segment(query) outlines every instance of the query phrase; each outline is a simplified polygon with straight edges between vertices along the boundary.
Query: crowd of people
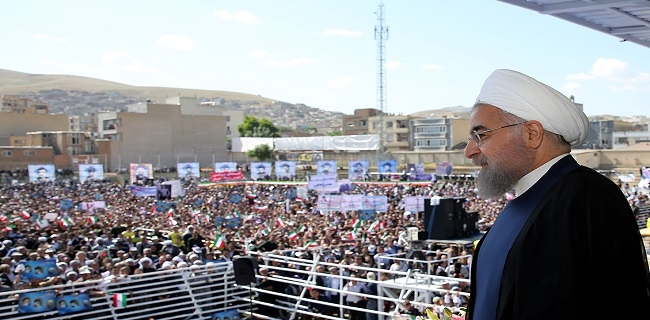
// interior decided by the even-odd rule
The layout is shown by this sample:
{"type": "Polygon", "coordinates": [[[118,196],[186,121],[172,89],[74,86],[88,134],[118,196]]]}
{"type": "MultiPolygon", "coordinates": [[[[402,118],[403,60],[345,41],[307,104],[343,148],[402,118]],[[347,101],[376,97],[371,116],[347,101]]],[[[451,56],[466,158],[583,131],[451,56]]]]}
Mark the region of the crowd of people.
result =
{"type": "MultiPolygon", "coordinates": [[[[407,196],[465,197],[465,210],[479,212],[479,230],[486,231],[509,200],[508,195],[493,201],[482,200],[478,196],[472,180],[441,180],[423,183],[354,183],[348,193],[388,196],[388,211],[377,213],[375,220],[380,222],[376,228],[368,228],[373,221],[355,225],[359,213],[325,212],[317,211],[318,194],[310,190],[304,198],[297,197],[292,184],[231,183],[203,185],[194,179],[182,180],[184,194],[161,203],[152,197],[135,196],[127,185],[103,181],[87,181],[82,184],[72,178],[54,181],[1,186],[0,193],[0,290],[9,291],[99,279],[111,280],[130,275],[230,261],[237,255],[246,255],[247,250],[267,250],[275,252],[316,247],[328,253],[321,258],[327,262],[403,271],[413,267],[388,256],[407,257],[412,250],[404,236],[407,226],[417,226],[423,231],[423,214],[405,212],[403,199],[407,196]],[[21,280],[21,263],[25,261],[56,259],[59,275],[38,281],[21,280]],[[104,207],[88,208],[80,204],[101,201],[104,207]],[[62,204],[67,201],[73,205],[64,209],[62,204]],[[356,240],[350,236],[355,231],[356,240]]],[[[436,248],[432,246],[424,248],[427,260],[440,261],[429,265],[429,274],[469,279],[468,258],[449,260],[454,257],[471,256],[472,248],[458,247],[436,248]]],[[[465,281],[460,281],[458,287],[449,287],[450,294],[442,294],[431,302],[454,308],[467,304],[458,292],[469,292],[465,281]]],[[[647,195],[638,190],[628,195],[631,207],[650,205],[647,195]]],[[[314,288],[311,293],[312,298],[338,301],[335,293],[314,288]]],[[[350,275],[374,280],[389,276],[383,273],[359,272],[350,275]]],[[[361,290],[372,293],[374,288],[346,282],[345,290],[361,290]]],[[[353,298],[345,300],[355,307],[374,302],[353,298]]],[[[364,315],[352,313],[350,319],[374,318],[372,313],[364,315]]],[[[339,283],[323,282],[323,287],[336,287],[339,283]]],[[[400,308],[407,311],[410,307],[408,301],[400,308]]],[[[326,313],[330,308],[311,308],[326,313]]],[[[269,271],[261,267],[260,276],[269,271]]],[[[621,185],[623,193],[631,191],[621,185]]],[[[321,272],[337,272],[336,268],[321,272]]]]}

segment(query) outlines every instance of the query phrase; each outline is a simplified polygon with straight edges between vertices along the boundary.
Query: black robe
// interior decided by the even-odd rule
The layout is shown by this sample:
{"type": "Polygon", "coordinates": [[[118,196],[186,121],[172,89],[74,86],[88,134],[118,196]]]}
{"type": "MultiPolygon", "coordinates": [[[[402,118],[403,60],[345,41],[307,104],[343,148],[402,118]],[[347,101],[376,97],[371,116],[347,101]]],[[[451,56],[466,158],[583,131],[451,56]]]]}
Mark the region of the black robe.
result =
{"type": "MultiPolygon", "coordinates": [[[[541,200],[534,209],[513,243],[506,258],[498,299],[496,320],[509,319],[594,319],[600,317],[627,317],[635,315],[647,316],[650,309],[650,276],[642,239],[630,206],[622,192],[612,181],[593,170],[583,166],[576,166],[576,170],[571,171],[559,180],[541,200]]],[[[481,246],[480,242],[476,249],[472,263],[471,292],[476,292],[476,267],[481,246]]],[[[467,316],[467,320],[481,320],[481,315],[472,315],[475,301],[470,296],[467,316]]],[[[573,157],[567,157],[553,166],[576,165],[573,157]]]]}

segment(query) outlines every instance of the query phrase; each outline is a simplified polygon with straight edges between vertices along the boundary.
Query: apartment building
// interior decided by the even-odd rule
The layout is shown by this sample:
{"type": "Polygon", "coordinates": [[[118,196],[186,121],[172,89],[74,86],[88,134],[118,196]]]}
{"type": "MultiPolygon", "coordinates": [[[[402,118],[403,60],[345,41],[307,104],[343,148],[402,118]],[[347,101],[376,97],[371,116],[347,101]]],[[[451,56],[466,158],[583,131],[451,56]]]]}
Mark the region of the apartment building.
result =
{"type": "Polygon", "coordinates": [[[228,126],[227,115],[220,115],[216,112],[209,112],[209,107],[195,106],[197,101],[184,103],[184,99],[180,99],[178,103],[168,104],[161,104],[150,102],[127,106],[128,112],[113,112],[101,113],[97,115],[99,139],[107,141],[109,151],[107,167],[112,171],[122,168],[127,168],[130,163],[150,163],[158,167],[175,167],[178,162],[199,162],[202,167],[211,167],[214,162],[229,161],[230,157],[228,149],[228,126]],[[195,112],[187,115],[183,111],[183,107],[189,105],[185,112],[195,112]]]}

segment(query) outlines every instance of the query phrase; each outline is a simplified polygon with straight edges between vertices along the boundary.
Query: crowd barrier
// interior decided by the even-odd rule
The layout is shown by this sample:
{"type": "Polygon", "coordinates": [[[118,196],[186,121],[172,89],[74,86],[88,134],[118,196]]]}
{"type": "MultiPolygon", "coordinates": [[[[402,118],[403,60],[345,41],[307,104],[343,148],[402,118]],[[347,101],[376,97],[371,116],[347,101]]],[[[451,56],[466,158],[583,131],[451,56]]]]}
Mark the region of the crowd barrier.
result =
{"type": "MultiPolygon", "coordinates": [[[[342,285],[338,288],[318,287],[315,276],[330,276],[346,281],[353,278],[345,271],[351,266],[322,262],[318,253],[310,260],[283,253],[261,253],[249,252],[264,262],[260,267],[265,267],[271,272],[299,275],[290,277],[273,276],[275,280],[284,284],[290,289],[283,292],[265,290],[252,283],[248,285],[238,285],[232,262],[222,263],[215,266],[193,266],[189,268],[166,270],[128,276],[122,279],[109,281],[95,280],[78,283],[4,292],[0,292],[0,319],[117,319],[121,320],[162,319],[225,319],[224,314],[232,320],[247,318],[252,312],[257,319],[273,319],[290,320],[303,318],[307,315],[317,316],[323,319],[343,319],[353,310],[377,314],[380,320],[393,319],[400,313],[401,303],[408,299],[414,307],[422,309],[432,307],[433,294],[443,295],[446,290],[442,288],[442,282],[449,282],[453,285],[469,280],[436,276],[423,273],[421,269],[411,269],[406,272],[391,271],[384,269],[354,267],[359,271],[389,274],[389,280],[356,279],[361,282],[377,284],[377,295],[358,294],[366,299],[378,299],[378,309],[356,308],[346,305],[344,299],[324,303],[337,312],[332,315],[314,314],[305,306],[309,298],[308,289],[316,287],[324,291],[344,292],[342,285]],[[49,306],[49,310],[27,313],[21,304],[24,297],[30,297],[32,302],[40,297],[45,301],[41,308],[49,306]],[[79,308],[74,311],[60,309],[58,303],[62,300],[68,301],[78,300],[79,308]],[[339,268],[339,274],[321,273],[315,272],[317,265],[322,265],[326,271],[331,265],[339,268]],[[270,306],[279,312],[273,316],[260,313],[261,306],[270,306]],[[275,296],[273,303],[264,302],[257,299],[261,293],[275,296]],[[384,302],[391,302],[391,309],[384,309],[384,302]],[[53,299],[54,306],[49,305],[46,299],[53,299]],[[272,261],[279,261],[284,266],[277,266],[272,261]]],[[[264,278],[256,272],[258,283],[264,278]]]]}

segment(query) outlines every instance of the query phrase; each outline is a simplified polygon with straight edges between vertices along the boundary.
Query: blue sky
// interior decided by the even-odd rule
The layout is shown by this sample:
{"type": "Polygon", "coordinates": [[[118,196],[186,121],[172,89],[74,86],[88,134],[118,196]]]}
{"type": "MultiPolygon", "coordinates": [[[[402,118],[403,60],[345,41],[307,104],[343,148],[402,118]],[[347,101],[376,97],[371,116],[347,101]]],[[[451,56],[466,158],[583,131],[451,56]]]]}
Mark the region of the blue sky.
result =
{"type": "MultiPolygon", "coordinates": [[[[189,1],[145,0],[27,1],[12,0],[3,2],[3,26],[0,37],[4,45],[0,53],[0,68],[27,73],[80,75],[139,86],[159,86],[244,92],[292,103],[303,103],[314,108],[351,114],[355,108],[377,108],[378,47],[374,35],[379,1],[357,0],[300,1],[294,0],[189,1]]],[[[583,103],[586,115],[650,115],[650,49],[552,17],[496,1],[416,0],[383,0],[385,24],[390,30],[385,45],[386,100],[385,112],[406,114],[433,109],[472,105],[485,78],[495,69],[508,68],[528,74],[583,103]]]]}

